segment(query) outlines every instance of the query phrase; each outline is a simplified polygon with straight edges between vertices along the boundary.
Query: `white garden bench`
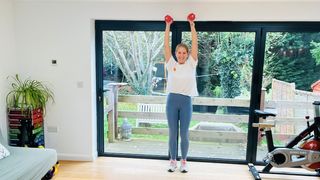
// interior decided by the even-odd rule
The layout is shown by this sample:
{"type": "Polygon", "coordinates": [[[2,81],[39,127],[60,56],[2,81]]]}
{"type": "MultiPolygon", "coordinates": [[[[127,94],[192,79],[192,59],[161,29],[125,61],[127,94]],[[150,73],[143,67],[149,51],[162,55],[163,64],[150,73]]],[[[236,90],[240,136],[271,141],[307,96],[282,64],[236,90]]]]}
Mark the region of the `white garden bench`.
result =
{"type": "MultiPolygon", "coordinates": [[[[138,106],[138,112],[148,112],[165,113],[166,111],[166,105],[164,104],[143,104],[139,103],[138,106]]],[[[165,119],[153,119],[137,118],[136,121],[136,127],[139,127],[141,123],[150,124],[167,124],[167,120],[165,119]]]]}

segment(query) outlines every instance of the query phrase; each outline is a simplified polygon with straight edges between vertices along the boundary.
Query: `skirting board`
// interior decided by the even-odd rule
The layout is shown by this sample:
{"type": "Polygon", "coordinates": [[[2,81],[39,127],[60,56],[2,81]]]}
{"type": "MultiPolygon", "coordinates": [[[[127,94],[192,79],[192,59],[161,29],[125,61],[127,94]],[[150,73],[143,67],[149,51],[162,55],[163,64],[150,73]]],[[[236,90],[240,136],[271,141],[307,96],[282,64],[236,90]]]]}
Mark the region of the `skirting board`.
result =
{"type": "Polygon", "coordinates": [[[97,157],[97,152],[94,153],[94,154],[90,156],[91,155],[76,154],[72,154],[58,153],[58,160],[63,160],[78,161],[94,161],[97,157]]]}

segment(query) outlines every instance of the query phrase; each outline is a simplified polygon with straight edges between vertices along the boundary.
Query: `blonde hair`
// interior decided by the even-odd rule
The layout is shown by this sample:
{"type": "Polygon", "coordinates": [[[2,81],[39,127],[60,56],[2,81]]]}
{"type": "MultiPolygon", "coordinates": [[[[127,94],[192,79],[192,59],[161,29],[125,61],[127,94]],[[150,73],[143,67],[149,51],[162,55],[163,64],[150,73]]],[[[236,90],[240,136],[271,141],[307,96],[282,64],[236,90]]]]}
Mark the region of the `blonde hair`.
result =
{"type": "Polygon", "coordinates": [[[181,43],[177,45],[175,51],[176,53],[177,51],[180,47],[181,47],[186,49],[187,53],[189,53],[189,49],[187,45],[183,43],[181,43]]]}

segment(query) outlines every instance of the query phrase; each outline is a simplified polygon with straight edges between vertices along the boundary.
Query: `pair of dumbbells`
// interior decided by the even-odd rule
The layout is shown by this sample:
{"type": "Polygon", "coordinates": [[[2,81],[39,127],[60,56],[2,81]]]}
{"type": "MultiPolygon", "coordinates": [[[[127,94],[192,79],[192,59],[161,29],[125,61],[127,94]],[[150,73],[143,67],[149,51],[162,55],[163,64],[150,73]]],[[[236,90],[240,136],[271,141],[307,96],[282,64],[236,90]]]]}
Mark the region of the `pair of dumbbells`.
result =
{"type": "MultiPolygon", "coordinates": [[[[190,13],[187,17],[188,20],[193,21],[194,21],[196,16],[195,15],[194,13],[190,13]]],[[[164,18],[167,23],[174,21],[173,20],[173,19],[170,15],[166,15],[165,18],[164,18]]]]}

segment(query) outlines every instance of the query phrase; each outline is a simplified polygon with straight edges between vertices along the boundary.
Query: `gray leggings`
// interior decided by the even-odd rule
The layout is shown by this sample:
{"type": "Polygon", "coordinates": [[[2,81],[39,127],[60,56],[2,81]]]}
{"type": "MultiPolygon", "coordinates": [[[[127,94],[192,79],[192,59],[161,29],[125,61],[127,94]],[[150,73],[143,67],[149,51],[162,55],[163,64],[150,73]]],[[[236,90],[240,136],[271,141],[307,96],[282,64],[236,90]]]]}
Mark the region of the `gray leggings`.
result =
{"type": "Polygon", "coordinates": [[[174,159],[173,160],[177,159],[177,139],[179,124],[179,119],[180,121],[180,128],[181,148],[181,155],[182,159],[186,160],[189,146],[189,127],[191,119],[192,113],[192,105],[191,98],[190,96],[180,95],[182,94],[169,93],[167,97],[166,112],[168,122],[169,132],[169,147],[170,159],[174,159]]]}

